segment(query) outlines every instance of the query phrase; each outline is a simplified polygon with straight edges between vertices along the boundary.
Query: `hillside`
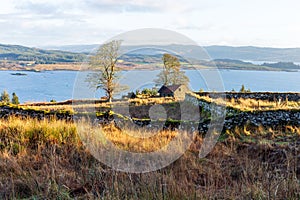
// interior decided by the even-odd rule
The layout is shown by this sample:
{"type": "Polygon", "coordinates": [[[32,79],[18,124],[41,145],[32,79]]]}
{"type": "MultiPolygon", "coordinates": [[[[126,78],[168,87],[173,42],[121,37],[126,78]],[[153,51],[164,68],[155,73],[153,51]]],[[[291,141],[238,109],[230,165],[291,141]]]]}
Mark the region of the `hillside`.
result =
{"type": "Polygon", "coordinates": [[[17,61],[32,61],[36,64],[51,64],[65,62],[79,62],[84,60],[85,56],[84,54],[75,53],[62,51],[58,50],[45,50],[37,48],[33,48],[17,45],[8,45],[0,44],[0,60],[17,61]]]}
{"type": "MultiPolygon", "coordinates": [[[[242,70],[250,70],[273,71],[293,71],[300,70],[300,66],[290,62],[265,63],[260,65],[249,62],[245,62],[240,60],[224,59],[216,59],[209,61],[192,59],[186,60],[181,58],[179,59],[182,63],[183,69],[188,69],[192,66],[190,64],[197,68],[205,68],[218,67],[219,69],[242,70]]],[[[123,66],[127,66],[125,69],[141,67],[138,65],[148,65],[148,69],[149,68],[157,69],[156,67],[162,62],[162,54],[149,55],[133,54],[127,54],[120,57],[123,62],[123,66]]]]}
{"type": "Polygon", "coordinates": [[[241,60],[263,61],[284,62],[300,62],[300,48],[272,48],[258,47],[246,46],[242,47],[220,46],[207,46],[205,48],[211,57],[215,59],[223,58],[241,60]]]}
{"type": "MultiPolygon", "coordinates": [[[[203,47],[207,52],[212,59],[223,59],[242,60],[261,61],[284,62],[300,62],[300,48],[270,48],[264,47],[244,46],[240,47],[224,46],[219,46],[215,45],[213,46],[205,46],[203,47]]],[[[90,45],[71,45],[61,46],[43,47],[46,49],[53,49],[81,53],[88,53],[92,51],[100,45],[95,44],[90,45]]],[[[191,57],[195,57],[199,52],[199,47],[191,45],[177,45],[173,45],[163,46],[154,46],[158,49],[171,49],[176,51],[174,52],[188,52],[188,54],[184,54],[184,56],[191,57]]]]}

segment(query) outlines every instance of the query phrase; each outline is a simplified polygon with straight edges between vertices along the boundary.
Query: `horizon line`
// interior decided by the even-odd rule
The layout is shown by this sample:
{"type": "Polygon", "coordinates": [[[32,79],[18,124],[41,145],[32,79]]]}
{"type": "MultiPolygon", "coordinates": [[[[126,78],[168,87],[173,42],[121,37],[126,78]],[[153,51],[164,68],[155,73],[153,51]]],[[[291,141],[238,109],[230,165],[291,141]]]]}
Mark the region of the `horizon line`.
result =
{"type": "MultiPolygon", "coordinates": [[[[251,45],[232,45],[224,44],[226,45],[220,44],[201,45],[185,44],[178,44],[172,43],[174,44],[163,44],[159,45],[155,44],[146,44],[144,45],[155,46],[165,46],[172,45],[191,46],[208,47],[229,47],[240,48],[247,47],[252,48],[250,47],[261,48],[282,49],[300,49],[300,45],[299,47],[281,47],[275,46],[277,47],[269,46],[251,45]]],[[[17,43],[4,43],[0,42],[0,45],[22,46],[25,47],[33,48],[37,48],[41,49],[54,47],[63,47],[82,46],[92,46],[96,45],[100,46],[104,43],[101,44],[91,43],[71,44],[64,44],[60,45],[56,44],[50,45],[29,45],[17,43]]],[[[144,46],[142,45],[123,45],[126,46],[144,46]]]]}

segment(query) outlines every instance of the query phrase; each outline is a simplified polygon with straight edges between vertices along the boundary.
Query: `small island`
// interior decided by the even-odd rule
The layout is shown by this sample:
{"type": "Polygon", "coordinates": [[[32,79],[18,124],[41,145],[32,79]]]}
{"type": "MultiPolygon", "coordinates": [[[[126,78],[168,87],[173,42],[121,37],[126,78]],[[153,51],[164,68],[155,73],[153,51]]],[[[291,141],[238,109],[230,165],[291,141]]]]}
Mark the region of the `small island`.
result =
{"type": "Polygon", "coordinates": [[[11,75],[18,76],[26,76],[28,74],[24,73],[16,72],[18,73],[11,73],[11,75]]]}

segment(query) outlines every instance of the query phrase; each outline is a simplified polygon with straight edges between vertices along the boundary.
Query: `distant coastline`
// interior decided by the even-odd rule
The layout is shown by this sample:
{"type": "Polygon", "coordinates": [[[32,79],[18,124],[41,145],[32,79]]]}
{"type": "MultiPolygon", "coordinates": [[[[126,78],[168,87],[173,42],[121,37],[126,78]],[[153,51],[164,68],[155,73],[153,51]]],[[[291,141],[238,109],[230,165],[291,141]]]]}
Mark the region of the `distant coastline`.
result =
{"type": "MultiPolygon", "coordinates": [[[[186,66],[184,64],[182,67],[183,70],[207,69],[229,70],[233,70],[256,71],[277,71],[292,72],[296,72],[300,71],[300,69],[293,69],[275,68],[266,66],[250,65],[251,66],[240,65],[240,66],[235,64],[231,65],[227,63],[223,64],[218,63],[214,64],[211,62],[210,66],[200,65],[195,64],[186,66]]],[[[0,71],[18,71],[31,72],[54,71],[89,71],[83,67],[82,63],[61,63],[59,64],[43,64],[37,65],[34,67],[16,67],[18,66],[6,67],[0,66],[0,71]]],[[[142,65],[138,65],[132,64],[131,66],[125,65],[120,65],[120,69],[123,71],[142,70],[158,70],[163,69],[158,65],[160,64],[156,64],[150,65],[151,64],[142,65]]]]}
{"type": "MultiPolygon", "coordinates": [[[[143,69],[147,70],[160,69],[162,66],[162,54],[161,49],[172,49],[176,52],[182,52],[178,56],[180,58],[182,69],[211,69],[217,67],[218,69],[241,70],[272,71],[280,71],[295,72],[300,70],[300,48],[264,48],[247,46],[243,47],[217,46],[210,46],[202,47],[190,45],[178,45],[172,44],[164,46],[157,46],[153,45],[148,48],[136,46],[140,50],[121,55],[118,59],[118,64],[122,70],[143,69]],[[202,51],[206,51],[206,56],[201,55],[202,51]]],[[[62,47],[57,47],[56,50],[48,50],[37,48],[33,48],[17,45],[6,45],[0,44],[0,70],[23,71],[53,71],[60,70],[77,71],[82,69],[82,64],[88,60],[91,51],[86,51],[87,46],[85,45],[74,46],[74,48],[65,49],[62,47]],[[84,46],[84,49],[79,47],[84,46]]],[[[124,47],[125,53],[127,47],[124,47]]]]}

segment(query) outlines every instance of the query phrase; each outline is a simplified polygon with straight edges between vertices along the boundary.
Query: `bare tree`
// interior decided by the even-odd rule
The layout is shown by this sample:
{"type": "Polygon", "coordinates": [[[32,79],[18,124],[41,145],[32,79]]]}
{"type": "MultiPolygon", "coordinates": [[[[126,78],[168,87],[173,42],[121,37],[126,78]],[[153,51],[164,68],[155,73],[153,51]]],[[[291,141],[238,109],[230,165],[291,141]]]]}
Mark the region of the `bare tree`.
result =
{"type": "Polygon", "coordinates": [[[180,72],[180,67],[181,67],[179,59],[175,56],[165,53],[167,54],[164,54],[162,59],[163,61],[164,67],[162,72],[158,74],[158,78],[154,81],[158,84],[161,85],[173,85],[184,84],[184,85],[188,84],[189,80],[189,79],[185,74],[185,72],[181,71],[180,72]]]}
{"type": "Polygon", "coordinates": [[[95,71],[89,74],[86,80],[89,84],[91,88],[102,89],[105,91],[107,97],[109,102],[111,102],[114,94],[123,90],[126,89],[125,86],[119,84],[118,81],[120,77],[118,72],[120,71],[116,64],[119,56],[119,52],[121,41],[114,40],[104,44],[99,48],[94,56],[91,56],[89,64],[91,69],[95,71]]]}

